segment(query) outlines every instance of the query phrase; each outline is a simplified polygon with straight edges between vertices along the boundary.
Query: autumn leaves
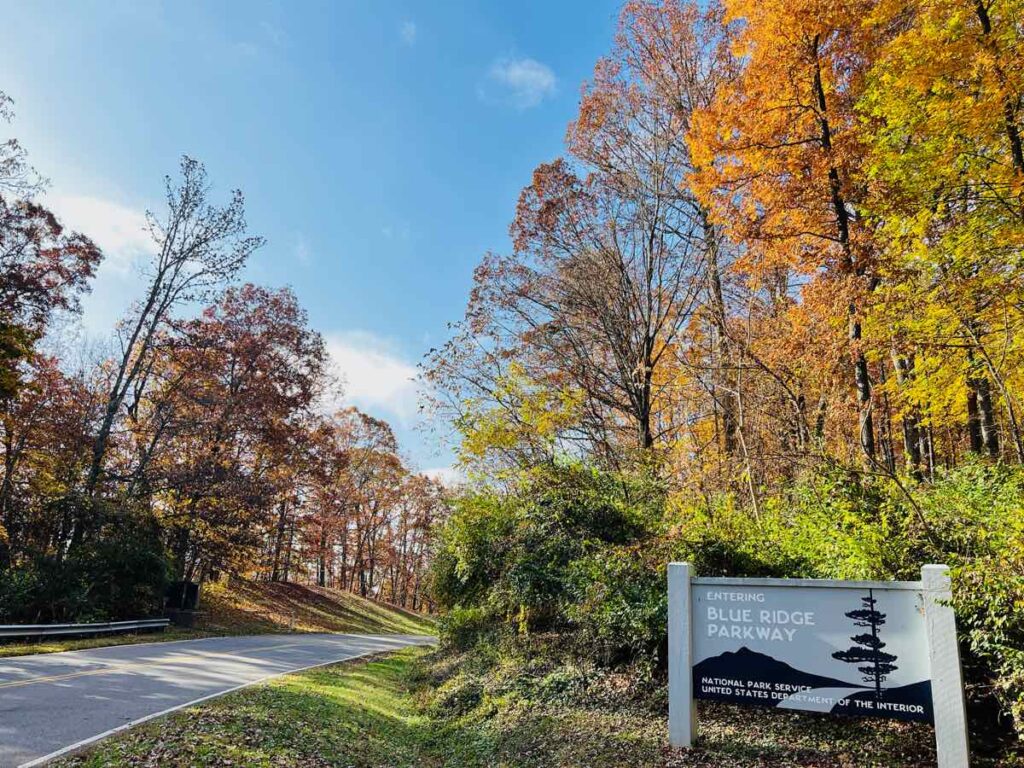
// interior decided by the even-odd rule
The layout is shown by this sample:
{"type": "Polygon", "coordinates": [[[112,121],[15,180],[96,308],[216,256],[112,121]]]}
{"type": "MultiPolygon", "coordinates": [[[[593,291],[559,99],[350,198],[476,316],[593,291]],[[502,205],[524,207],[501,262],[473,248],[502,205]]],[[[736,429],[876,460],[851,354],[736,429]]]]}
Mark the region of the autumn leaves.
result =
{"type": "Polygon", "coordinates": [[[389,425],[351,408],[330,413],[336,387],[324,342],[291,290],[238,283],[239,272],[263,240],[248,233],[242,194],[235,190],[223,204],[213,199],[203,164],[185,156],[177,176],[166,179],[166,209],[147,218],[154,245],[143,271],[142,291],[115,330],[112,350],[65,360],[44,352],[40,342],[61,310],[75,309],[77,294],[87,288],[102,254],[85,236],[65,232],[53,215],[32,200],[38,189],[15,143],[0,145],[0,464],[0,614],[8,621],[73,621],[84,617],[128,618],[160,611],[167,578],[202,582],[223,571],[277,581],[303,579],[416,608],[429,604],[425,583],[431,524],[443,510],[440,487],[408,469],[389,425]]]}
{"type": "Polygon", "coordinates": [[[1019,3],[759,2],[729,0],[721,5],[631,2],[623,10],[614,50],[598,64],[568,132],[568,157],[540,166],[521,197],[512,227],[513,253],[488,257],[478,274],[465,325],[430,373],[467,436],[467,462],[488,471],[566,452],[619,459],[637,449],[657,449],[690,480],[706,487],[742,486],[756,509],[758,490],[822,461],[876,473],[925,475],[972,452],[1020,460],[1021,251],[1024,241],[1024,167],[1021,163],[1024,79],[1019,3]]]}

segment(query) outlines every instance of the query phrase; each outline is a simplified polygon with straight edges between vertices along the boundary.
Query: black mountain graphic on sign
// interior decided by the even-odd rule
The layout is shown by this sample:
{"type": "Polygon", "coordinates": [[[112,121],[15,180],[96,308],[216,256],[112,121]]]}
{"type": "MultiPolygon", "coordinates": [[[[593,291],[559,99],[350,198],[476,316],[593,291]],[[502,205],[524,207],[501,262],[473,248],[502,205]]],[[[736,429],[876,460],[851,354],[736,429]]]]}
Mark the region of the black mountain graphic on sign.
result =
{"type": "Polygon", "coordinates": [[[705,697],[699,693],[701,679],[716,678],[774,683],[783,683],[814,688],[833,688],[837,687],[860,688],[865,686],[816,674],[804,672],[770,656],[742,647],[737,651],[724,653],[704,660],[693,667],[695,691],[700,698],[720,698],[727,699],[731,697],[705,697]]]}
{"type": "Polygon", "coordinates": [[[723,701],[752,706],[776,707],[793,689],[784,686],[805,687],[811,689],[855,689],[843,698],[852,702],[845,706],[836,705],[830,710],[834,714],[857,716],[879,716],[893,719],[931,722],[933,718],[930,681],[924,681],[895,688],[882,688],[880,706],[876,701],[876,692],[874,688],[799,670],[770,656],[742,647],[737,651],[724,653],[704,660],[693,667],[694,696],[698,699],[723,701]],[[768,690],[768,697],[747,695],[750,690],[768,690]],[[766,683],[768,688],[758,688],[750,683],[766,683]],[[853,700],[865,701],[865,706],[854,705],[853,700]],[[739,690],[728,681],[740,682],[739,690]]]}

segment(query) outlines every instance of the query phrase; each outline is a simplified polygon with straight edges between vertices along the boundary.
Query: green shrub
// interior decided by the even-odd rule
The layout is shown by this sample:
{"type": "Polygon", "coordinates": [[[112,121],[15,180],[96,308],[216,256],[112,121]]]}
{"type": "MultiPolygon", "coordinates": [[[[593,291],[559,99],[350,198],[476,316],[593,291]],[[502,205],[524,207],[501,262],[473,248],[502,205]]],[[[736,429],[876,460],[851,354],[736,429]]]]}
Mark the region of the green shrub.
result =
{"type": "Polygon", "coordinates": [[[168,577],[168,564],[157,525],[150,516],[102,502],[91,502],[97,527],[95,536],[74,547],[64,556],[48,553],[32,553],[0,574],[0,623],[37,623],[92,622],[145,617],[160,614],[168,577]]]}
{"type": "Polygon", "coordinates": [[[467,675],[455,675],[435,690],[428,712],[435,717],[459,717],[470,712],[482,702],[484,697],[484,689],[479,680],[467,675]]]}
{"type": "Polygon", "coordinates": [[[855,579],[918,579],[924,563],[945,563],[951,567],[973,733],[995,739],[1012,724],[1024,736],[1024,468],[974,463],[940,474],[933,482],[916,484],[824,472],[763,500],[756,516],[727,495],[695,503],[688,497],[666,497],[654,481],[574,467],[551,467],[534,472],[509,494],[475,493],[460,500],[444,533],[435,571],[440,606],[451,611],[442,624],[445,641],[463,649],[500,628],[508,632],[554,632],[564,638],[562,645],[606,664],[662,659],[667,624],[665,566],[669,561],[690,561],[700,575],[768,576],[855,579]]]}
{"type": "Polygon", "coordinates": [[[456,606],[445,613],[438,621],[438,629],[440,638],[446,645],[461,651],[470,649],[479,642],[483,636],[493,633],[496,627],[496,620],[492,612],[483,606],[473,607],[460,607],[456,606]]]}
{"type": "Polygon", "coordinates": [[[665,547],[618,546],[596,551],[571,564],[565,614],[575,624],[577,645],[590,651],[606,664],[628,661],[638,656],[648,656],[657,651],[666,634],[667,616],[667,596],[665,586],[666,566],[665,547]]]}
{"type": "Polygon", "coordinates": [[[479,606],[493,622],[520,632],[566,630],[574,621],[565,611],[576,562],[609,547],[623,546],[651,538],[653,526],[661,519],[664,494],[655,483],[566,465],[540,468],[525,478],[513,494],[506,495],[495,492],[470,493],[455,501],[453,514],[442,532],[432,574],[433,596],[442,609],[450,611],[453,641],[456,633],[462,643],[477,619],[459,610],[479,606]]]}
{"type": "Polygon", "coordinates": [[[996,717],[1011,716],[1020,739],[1024,739],[1024,471],[1017,467],[993,466],[978,463],[963,467],[942,477],[921,499],[920,505],[943,549],[928,553],[952,566],[954,598],[970,700],[980,719],[987,716],[990,709],[996,717]],[[992,699],[998,706],[990,706],[992,699]]]}
{"type": "Polygon", "coordinates": [[[71,560],[82,575],[85,585],[84,595],[89,609],[106,618],[136,618],[162,613],[163,599],[168,582],[169,567],[156,523],[150,517],[131,514],[121,514],[107,522],[102,536],[84,546],[71,560]]]}

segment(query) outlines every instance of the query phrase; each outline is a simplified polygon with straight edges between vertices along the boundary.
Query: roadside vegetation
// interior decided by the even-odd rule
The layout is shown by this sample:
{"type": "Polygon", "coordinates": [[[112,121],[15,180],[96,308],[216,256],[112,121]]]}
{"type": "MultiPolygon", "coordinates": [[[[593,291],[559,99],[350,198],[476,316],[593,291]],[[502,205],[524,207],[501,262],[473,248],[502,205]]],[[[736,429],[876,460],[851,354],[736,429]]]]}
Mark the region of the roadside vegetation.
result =
{"type": "MultiPolygon", "coordinates": [[[[624,4],[616,37],[584,87],[562,156],[538,165],[510,215],[511,248],[481,259],[462,319],[426,365],[436,414],[457,426],[461,463],[473,483],[452,499],[452,515],[440,527],[432,577],[444,652],[452,653],[451,706],[495,723],[522,723],[553,734],[537,750],[566,754],[587,737],[554,726],[575,716],[575,697],[553,705],[518,704],[524,657],[569,691],[581,680],[618,680],[624,694],[609,723],[632,712],[626,690],[665,691],[667,562],[690,561],[701,575],[917,580],[924,563],[949,564],[965,674],[972,753],[979,762],[1018,764],[1024,757],[1024,234],[1024,41],[1021,0],[968,4],[941,1],[820,3],[802,0],[632,1],[624,4]]],[[[842,721],[821,740],[846,750],[844,733],[857,733],[862,746],[839,755],[812,751],[818,721],[711,707],[744,765],[825,764],[929,764],[922,730],[842,721]],[[765,723],[765,740],[743,735],[765,723]]],[[[603,748],[630,765],[617,750],[630,728],[609,727],[603,748]]],[[[600,749],[565,764],[598,764],[600,749]]],[[[707,764],[730,764],[722,751],[707,764]]]]}
{"type": "MultiPolygon", "coordinates": [[[[437,732],[449,734],[453,742],[475,746],[474,761],[466,765],[541,768],[584,766],[591,768],[745,768],[776,766],[787,768],[916,768],[934,763],[933,734],[927,727],[768,711],[708,703],[699,706],[699,740],[694,750],[672,750],[667,743],[667,697],[663,680],[631,666],[605,667],[562,649],[556,637],[536,637],[531,645],[501,643],[462,654],[436,654],[414,680],[418,703],[432,716],[437,732]]],[[[458,759],[439,764],[458,767],[458,759]]],[[[979,761],[978,766],[991,766],[997,763],[979,761]]]]}
{"type": "MultiPolygon", "coordinates": [[[[1024,627],[1021,580],[1024,563],[1024,471],[969,464],[916,491],[916,509],[889,483],[821,479],[767,499],[759,519],[753,519],[723,496],[711,504],[667,493],[663,483],[642,474],[606,473],[566,465],[534,470],[509,492],[469,492],[455,500],[455,511],[442,533],[434,571],[435,597],[445,610],[439,622],[443,653],[451,653],[437,708],[530,720],[541,711],[520,701],[524,685],[546,705],[544,718],[554,718],[563,703],[569,712],[596,695],[612,720],[642,700],[660,731],[665,728],[666,562],[690,561],[699,574],[869,579],[918,579],[921,562],[946,562],[953,566],[957,588],[953,599],[961,635],[973,753],[982,762],[1011,765],[1024,761],[1024,746],[1019,738],[1024,627]],[[941,546],[926,534],[919,513],[941,546]]],[[[772,759],[778,749],[803,749],[816,730],[789,729],[790,718],[708,706],[722,718],[710,733],[736,733],[749,722],[761,723],[776,740],[745,742],[742,752],[753,766],[772,759]]],[[[851,728],[897,754],[909,754],[906,765],[925,764],[931,730],[888,724],[861,724],[845,719],[820,727],[841,745],[843,728],[851,728]]]]}
{"type": "MultiPolygon", "coordinates": [[[[572,766],[595,768],[745,768],[760,766],[784,768],[916,768],[934,761],[931,730],[926,727],[788,713],[768,713],[712,704],[701,708],[702,743],[688,753],[668,749],[664,725],[666,701],[663,688],[649,684],[637,686],[637,678],[626,673],[553,663],[550,650],[538,645],[535,654],[452,655],[413,649],[369,660],[331,666],[281,678],[166,717],[109,739],[85,753],[59,762],[61,768],[104,768],[110,766],[332,766],[350,768],[552,768],[572,766]]],[[[984,759],[975,763],[983,768],[1015,764],[984,759]]]]}

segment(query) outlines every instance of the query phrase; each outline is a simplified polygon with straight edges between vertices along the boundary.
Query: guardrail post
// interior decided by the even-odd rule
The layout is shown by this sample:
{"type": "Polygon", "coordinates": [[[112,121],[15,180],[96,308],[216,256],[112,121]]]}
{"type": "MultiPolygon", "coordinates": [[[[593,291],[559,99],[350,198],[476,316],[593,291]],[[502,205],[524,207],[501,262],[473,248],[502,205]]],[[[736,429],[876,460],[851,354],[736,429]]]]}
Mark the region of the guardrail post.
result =
{"type": "Polygon", "coordinates": [[[966,768],[969,764],[969,750],[962,676],[954,613],[951,604],[951,582],[947,565],[924,565],[921,572],[925,599],[924,607],[931,673],[931,685],[938,768],[966,768]]]}
{"type": "Polygon", "coordinates": [[[692,569],[689,563],[670,563],[668,567],[668,656],[669,678],[669,744],[674,747],[691,747],[696,736],[696,710],[693,695],[691,609],[691,583],[692,569]]]}

